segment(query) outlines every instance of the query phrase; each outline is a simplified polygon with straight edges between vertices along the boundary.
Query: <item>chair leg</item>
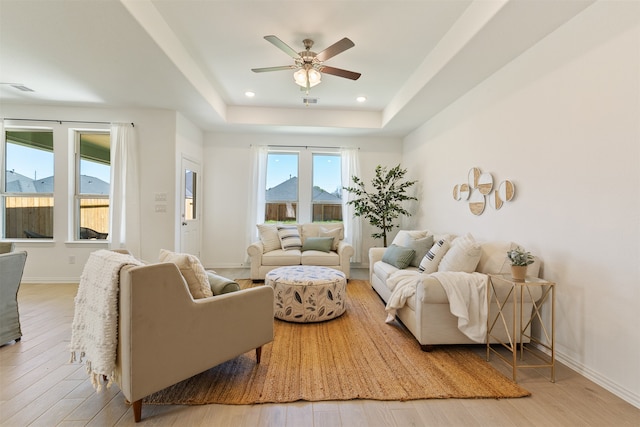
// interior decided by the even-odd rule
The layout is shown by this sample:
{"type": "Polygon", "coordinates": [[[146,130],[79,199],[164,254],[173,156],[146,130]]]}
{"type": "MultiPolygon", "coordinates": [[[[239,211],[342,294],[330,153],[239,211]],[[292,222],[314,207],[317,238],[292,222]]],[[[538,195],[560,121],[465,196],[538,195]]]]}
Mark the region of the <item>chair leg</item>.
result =
{"type": "Polygon", "coordinates": [[[256,348],[256,358],[257,364],[259,364],[261,360],[262,347],[261,346],[256,348]]]}
{"type": "Polygon", "coordinates": [[[141,421],[142,402],[142,398],[132,403],[132,405],[134,416],[134,420],[136,423],[141,421]]]}

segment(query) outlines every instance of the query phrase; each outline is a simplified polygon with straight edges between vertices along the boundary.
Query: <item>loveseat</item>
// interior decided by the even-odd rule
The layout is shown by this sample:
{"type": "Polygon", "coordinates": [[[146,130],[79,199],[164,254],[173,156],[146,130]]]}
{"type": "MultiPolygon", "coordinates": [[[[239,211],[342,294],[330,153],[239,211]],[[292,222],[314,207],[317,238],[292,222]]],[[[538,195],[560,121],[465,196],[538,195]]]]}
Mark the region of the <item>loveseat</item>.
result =
{"type": "Polygon", "coordinates": [[[344,240],[344,229],[342,223],[305,223],[303,224],[257,224],[260,239],[250,245],[247,249],[251,265],[251,279],[255,281],[263,280],[268,272],[278,267],[298,265],[308,265],[329,267],[342,271],[348,280],[350,276],[350,259],[354,252],[353,246],[344,240]]]}
{"type": "MultiPolygon", "coordinates": [[[[512,242],[476,242],[471,235],[455,237],[448,235],[436,235],[426,230],[401,230],[389,248],[374,247],[369,250],[370,272],[370,282],[373,288],[387,304],[392,297],[399,276],[414,277],[415,293],[406,299],[406,303],[394,313],[417,339],[423,350],[429,350],[433,345],[487,343],[480,334],[473,340],[459,329],[459,318],[453,314],[445,287],[436,277],[443,271],[461,272],[471,280],[473,272],[485,276],[490,273],[510,275],[510,262],[506,255],[507,251],[518,246],[512,242]],[[403,252],[405,248],[413,249],[415,253],[405,267],[406,258],[400,263],[391,255],[403,252]],[[462,258],[454,259],[460,252],[464,254],[462,258]],[[422,267],[425,271],[419,272],[422,267]]],[[[531,297],[525,294],[523,313],[531,313],[533,306],[532,300],[540,299],[542,291],[539,287],[533,287],[531,297]]],[[[499,320],[491,334],[501,340],[508,342],[508,336],[503,323],[499,320]]],[[[513,313],[511,299],[504,306],[503,313],[506,313],[506,324],[511,325],[513,313]]],[[[528,268],[527,275],[537,277],[539,273],[540,262],[537,258],[528,268]]],[[[509,289],[497,288],[497,294],[502,302],[509,289]]],[[[497,313],[497,307],[494,300],[490,313],[497,313]]],[[[486,297],[478,303],[486,304],[486,297]]],[[[524,337],[523,342],[528,342],[528,338],[524,337]]]]}

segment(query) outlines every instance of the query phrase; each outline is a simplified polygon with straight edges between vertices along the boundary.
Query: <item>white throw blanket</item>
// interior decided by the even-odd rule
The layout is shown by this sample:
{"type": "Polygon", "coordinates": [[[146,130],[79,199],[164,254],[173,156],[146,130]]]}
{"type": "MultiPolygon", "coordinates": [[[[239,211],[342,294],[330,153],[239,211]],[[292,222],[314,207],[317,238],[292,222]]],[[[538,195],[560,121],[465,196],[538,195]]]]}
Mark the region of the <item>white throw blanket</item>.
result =
{"type": "Polygon", "coordinates": [[[72,363],[78,358],[81,363],[85,358],[88,371],[93,385],[97,391],[101,391],[100,376],[105,376],[108,382],[107,387],[111,385],[115,371],[115,364],[117,345],[119,282],[119,272],[122,267],[129,264],[142,265],[142,263],[132,256],[107,250],[99,250],[91,253],[82,273],[78,290],[75,300],[75,307],[70,348],[72,363]]]}
{"type": "Polygon", "coordinates": [[[405,305],[407,300],[415,294],[417,286],[424,279],[428,277],[435,277],[441,284],[447,294],[451,313],[458,318],[458,329],[471,339],[477,342],[486,342],[487,304],[487,291],[488,277],[482,273],[446,272],[438,272],[427,275],[412,270],[399,270],[388,278],[389,285],[393,286],[393,291],[385,307],[388,313],[387,322],[393,321],[397,310],[405,305]]]}

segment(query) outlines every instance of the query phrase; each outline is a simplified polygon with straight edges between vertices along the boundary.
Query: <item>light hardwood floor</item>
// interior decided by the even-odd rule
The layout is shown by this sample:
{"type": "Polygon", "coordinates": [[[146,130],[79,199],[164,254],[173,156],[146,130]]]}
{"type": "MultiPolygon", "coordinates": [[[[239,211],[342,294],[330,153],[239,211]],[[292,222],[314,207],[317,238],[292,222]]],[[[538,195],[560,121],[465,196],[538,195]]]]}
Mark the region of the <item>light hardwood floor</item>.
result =
{"type": "MultiPolygon", "coordinates": [[[[143,406],[142,425],[167,426],[332,426],[617,426],[640,426],[640,410],[560,364],[556,371],[557,383],[548,382],[548,370],[524,370],[519,373],[519,383],[532,393],[532,397],[517,399],[451,399],[398,402],[356,401],[252,405],[143,406]]],[[[23,338],[21,342],[0,347],[0,426],[134,426],[133,414],[116,385],[100,393],[93,391],[83,365],[69,363],[68,348],[73,311],[73,301],[77,288],[75,284],[22,284],[19,299],[23,338]]],[[[510,376],[510,368],[494,356],[490,363],[506,375],[510,376]]],[[[230,277],[249,277],[242,271],[224,271],[230,277]]],[[[478,346],[477,352],[484,356],[484,347],[478,346]]]]}

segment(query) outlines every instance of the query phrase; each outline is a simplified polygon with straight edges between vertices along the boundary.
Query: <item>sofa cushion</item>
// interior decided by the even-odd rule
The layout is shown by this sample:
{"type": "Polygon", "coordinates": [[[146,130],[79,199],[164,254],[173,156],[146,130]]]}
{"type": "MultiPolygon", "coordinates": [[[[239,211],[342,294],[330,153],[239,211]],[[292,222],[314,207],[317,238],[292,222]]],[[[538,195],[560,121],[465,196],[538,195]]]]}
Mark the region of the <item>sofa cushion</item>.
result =
{"type": "Polygon", "coordinates": [[[258,224],[257,227],[259,232],[259,236],[261,241],[263,245],[263,251],[264,253],[279,249],[281,249],[281,244],[277,228],[275,224],[258,224]]]}
{"type": "Polygon", "coordinates": [[[307,237],[302,246],[302,251],[308,251],[312,250],[317,251],[328,253],[331,251],[333,245],[334,237],[307,237]]]}
{"type": "Polygon", "coordinates": [[[190,254],[177,253],[163,249],[161,249],[159,259],[160,263],[172,263],[176,264],[185,280],[194,299],[198,299],[212,296],[213,294],[208,280],[207,273],[197,257],[190,254]]]}
{"type": "Polygon", "coordinates": [[[374,264],[373,270],[373,274],[386,284],[388,284],[388,279],[391,275],[399,270],[399,269],[385,262],[379,261],[374,264]]]}
{"type": "Polygon", "coordinates": [[[481,247],[469,232],[465,235],[454,239],[449,250],[445,254],[438,266],[438,271],[444,271],[465,272],[470,273],[475,271],[481,256],[481,247]]]}
{"type": "Polygon", "coordinates": [[[323,227],[320,228],[319,233],[319,237],[332,237],[332,250],[337,251],[339,243],[343,239],[344,233],[342,226],[336,228],[330,229],[323,227]]]}
{"type": "Polygon", "coordinates": [[[382,259],[382,261],[392,265],[400,269],[403,269],[410,265],[410,263],[415,254],[415,250],[405,247],[392,244],[386,249],[382,259]]]}
{"type": "Polygon", "coordinates": [[[412,249],[416,252],[410,263],[410,265],[415,267],[419,267],[421,261],[433,245],[434,243],[433,235],[428,235],[424,237],[414,237],[410,234],[407,234],[403,242],[398,245],[412,249]]]}
{"type": "Polygon", "coordinates": [[[435,243],[423,258],[420,263],[418,268],[422,273],[429,274],[438,271],[438,266],[440,262],[448,250],[450,246],[449,240],[441,239],[435,243]]]}
{"type": "Polygon", "coordinates": [[[334,252],[327,253],[319,251],[315,251],[311,250],[302,252],[301,259],[301,264],[304,265],[329,266],[340,266],[340,258],[338,254],[334,252]]]}
{"type": "Polygon", "coordinates": [[[400,230],[394,238],[391,244],[395,244],[399,246],[404,246],[403,242],[405,242],[407,238],[416,239],[420,239],[428,236],[433,234],[428,230],[400,230]]]}
{"type": "Polygon", "coordinates": [[[232,292],[239,291],[240,287],[238,283],[231,279],[226,278],[222,276],[218,275],[211,271],[206,271],[211,290],[214,296],[232,292]]]}
{"type": "Polygon", "coordinates": [[[267,266],[281,266],[296,265],[300,265],[301,251],[297,250],[290,250],[286,251],[282,249],[279,249],[263,254],[262,259],[262,265],[267,266]]]}
{"type": "Polygon", "coordinates": [[[302,247],[302,243],[299,231],[297,225],[277,225],[278,234],[280,241],[282,249],[286,251],[289,250],[300,250],[302,247]]]}
{"type": "Polygon", "coordinates": [[[510,261],[507,256],[507,251],[517,248],[517,244],[513,242],[486,242],[481,244],[481,256],[476,271],[487,274],[510,274],[510,261]]]}

